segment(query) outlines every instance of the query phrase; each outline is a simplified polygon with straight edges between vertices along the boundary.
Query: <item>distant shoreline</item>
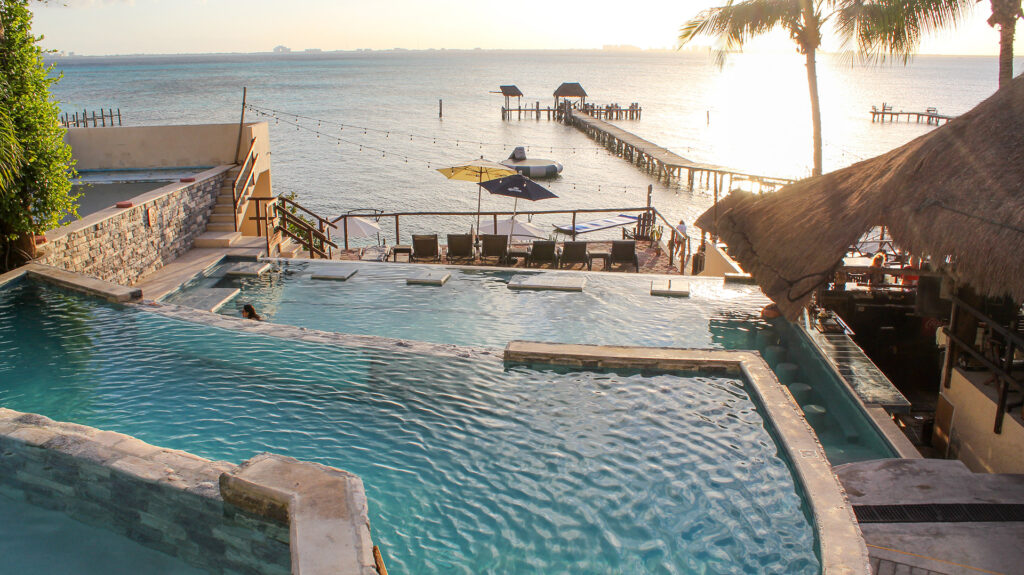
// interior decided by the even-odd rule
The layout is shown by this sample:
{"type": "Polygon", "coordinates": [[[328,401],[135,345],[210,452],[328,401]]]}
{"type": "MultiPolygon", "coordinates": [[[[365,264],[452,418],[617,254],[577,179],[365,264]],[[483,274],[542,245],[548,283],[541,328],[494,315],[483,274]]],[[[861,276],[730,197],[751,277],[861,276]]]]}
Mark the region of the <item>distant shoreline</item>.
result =
{"type": "MultiPolygon", "coordinates": [[[[334,59],[340,56],[396,55],[479,54],[483,53],[502,54],[549,54],[582,53],[623,56],[666,55],[688,56],[693,55],[709,55],[713,51],[708,48],[696,48],[683,50],[665,49],[596,48],[580,49],[532,49],[528,50],[506,49],[366,49],[323,51],[319,50],[280,52],[267,51],[261,52],[170,53],[148,53],[93,55],[52,53],[44,55],[47,61],[93,61],[109,59],[214,59],[258,59],[303,60],[334,59]]],[[[997,55],[960,55],[918,54],[913,59],[952,58],[986,60],[997,60],[997,55]]],[[[789,55],[789,52],[764,52],[749,55],[789,55]]],[[[829,57],[835,56],[846,57],[844,53],[819,52],[822,56],[829,57]]]]}

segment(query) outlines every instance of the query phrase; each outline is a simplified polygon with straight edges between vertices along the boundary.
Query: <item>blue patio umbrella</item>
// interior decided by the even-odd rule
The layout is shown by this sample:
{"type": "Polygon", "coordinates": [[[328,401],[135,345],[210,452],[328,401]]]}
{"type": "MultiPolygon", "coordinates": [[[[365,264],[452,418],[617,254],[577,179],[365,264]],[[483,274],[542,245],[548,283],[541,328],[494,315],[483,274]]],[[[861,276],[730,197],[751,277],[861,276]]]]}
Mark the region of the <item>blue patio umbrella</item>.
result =
{"type": "Polygon", "coordinates": [[[493,194],[514,197],[515,201],[511,220],[513,228],[519,198],[535,201],[558,197],[549,190],[521,174],[517,174],[479,183],[479,185],[493,194]]]}
{"type": "Polygon", "coordinates": [[[479,184],[493,194],[513,197],[517,199],[525,199],[533,201],[557,197],[554,193],[521,174],[514,175],[483,182],[479,184]]]}

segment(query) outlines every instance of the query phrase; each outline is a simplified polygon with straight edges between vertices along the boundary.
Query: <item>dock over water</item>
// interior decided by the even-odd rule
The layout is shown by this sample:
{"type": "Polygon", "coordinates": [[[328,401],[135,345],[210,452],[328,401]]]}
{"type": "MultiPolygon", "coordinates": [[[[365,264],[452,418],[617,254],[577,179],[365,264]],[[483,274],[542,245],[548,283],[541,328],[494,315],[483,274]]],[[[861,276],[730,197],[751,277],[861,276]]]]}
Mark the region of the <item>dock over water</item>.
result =
{"type": "Polygon", "coordinates": [[[685,177],[688,187],[693,188],[695,181],[704,183],[716,192],[730,190],[734,181],[748,181],[757,183],[760,187],[770,189],[791,183],[792,179],[752,174],[717,165],[690,160],[605,121],[591,116],[580,110],[571,110],[565,117],[565,122],[576,127],[617,155],[640,167],[666,181],[681,181],[685,177]]]}
{"type": "Polygon", "coordinates": [[[954,116],[940,114],[936,108],[932,107],[927,108],[925,112],[911,111],[894,111],[891,105],[883,104],[882,109],[872,106],[871,112],[872,122],[899,122],[904,115],[908,124],[913,117],[915,123],[920,123],[923,119],[927,124],[937,126],[954,119],[954,116]]]}

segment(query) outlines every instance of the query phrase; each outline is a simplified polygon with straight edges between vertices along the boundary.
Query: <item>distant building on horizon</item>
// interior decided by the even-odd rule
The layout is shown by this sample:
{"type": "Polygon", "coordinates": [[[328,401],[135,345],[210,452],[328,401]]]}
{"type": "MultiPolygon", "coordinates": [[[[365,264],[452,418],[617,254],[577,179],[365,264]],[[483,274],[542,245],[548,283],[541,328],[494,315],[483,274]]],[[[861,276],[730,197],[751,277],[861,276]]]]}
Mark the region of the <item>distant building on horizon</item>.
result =
{"type": "Polygon", "coordinates": [[[289,53],[292,51],[290,48],[283,45],[278,45],[273,48],[273,52],[276,53],[289,53]]]}

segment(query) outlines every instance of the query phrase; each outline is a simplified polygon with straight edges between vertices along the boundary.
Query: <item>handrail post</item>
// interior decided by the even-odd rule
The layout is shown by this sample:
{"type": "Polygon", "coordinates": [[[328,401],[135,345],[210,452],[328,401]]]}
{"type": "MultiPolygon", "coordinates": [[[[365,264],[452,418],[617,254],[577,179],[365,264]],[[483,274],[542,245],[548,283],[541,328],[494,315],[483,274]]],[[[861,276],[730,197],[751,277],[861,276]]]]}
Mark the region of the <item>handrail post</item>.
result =
{"type": "Polygon", "coordinates": [[[348,216],[345,214],[343,222],[344,244],[345,251],[349,251],[349,241],[348,230],[347,226],[348,216]]]}
{"type": "Polygon", "coordinates": [[[399,216],[397,213],[395,216],[395,245],[400,245],[400,235],[399,220],[399,216]]]}

